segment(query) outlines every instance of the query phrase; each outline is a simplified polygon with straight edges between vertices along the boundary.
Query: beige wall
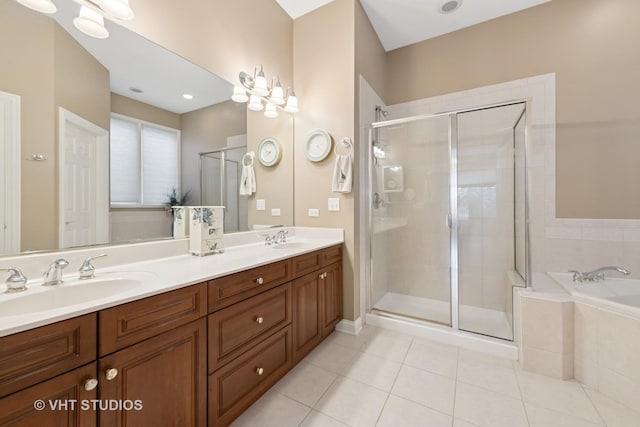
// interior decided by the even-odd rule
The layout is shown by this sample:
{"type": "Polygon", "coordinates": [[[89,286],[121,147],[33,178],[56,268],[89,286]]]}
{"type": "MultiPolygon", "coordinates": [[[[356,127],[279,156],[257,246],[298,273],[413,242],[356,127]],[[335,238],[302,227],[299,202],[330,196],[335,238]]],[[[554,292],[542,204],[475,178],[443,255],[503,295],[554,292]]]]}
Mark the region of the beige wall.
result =
{"type": "Polygon", "coordinates": [[[636,99],[637,77],[640,73],[640,56],[634,54],[640,31],[636,18],[640,13],[640,3],[634,0],[619,0],[603,2],[598,0],[556,0],[546,4],[388,53],[389,77],[387,91],[389,103],[398,103],[551,72],[557,73],[557,216],[588,218],[640,218],[640,171],[635,160],[640,157],[640,146],[637,142],[638,127],[635,123],[640,116],[640,106],[636,99]]]}
{"type": "Polygon", "coordinates": [[[382,100],[386,100],[387,83],[388,78],[386,53],[359,0],[355,2],[355,63],[356,71],[355,75],[356,87],[356,99],[358,99],[358,80],[361,74],[382,100]]]}
{"type": "Polygon", "coordinates": [[[111,92],[111,112],[135,118],[175,129],[181,129],[181,115],[120,95],[111,92]]]}
{"type": "Polygon", "coordinates": [[[273,75],[279,75],[283,84],[292,81],[292,19],[273,1],[237,0],[185,0],[177,2],[163,2],[160,8],[156,0],[137,0],[132,5],[136,15],[135,19],[125,24],[130,29],[235,84],[238,84],[238,73],[242,71],[251,72],[256,64],[262,64],[269,78],[273,75]]]}
{"type": "Polygon", "coordinates": [[[297,19],[294,23],[294,82],[301,105],[301,111],[296,115],[295,124],[296,145],[295,156],[295,218],[297,226],[315,226],[340,227],[345,229],[344,278],[344,318],[354,320],[359,314],[359,288],[354,278],[355,264],[354,193],[340,194],[331,192],[331,180],[335,159],[333,154],[322,162],[312,163],[305,157],[302,147],[305,136],[316,128],[324,128],[338,141],[343,137],[355,138],[354,113],[355,33],[354,28],[355,0],[336,0],[327,5],[297,19]],[[327,201],[329,197],[340,197],[341,212],[327,212],[327,201]],[[313,218],[308,216],[308,208],[319,208],[321,217],[313,218]]]}
{"type": "Polygon", "coordinates": [[[10,58],[0,69],[0,90],[21,96],[21,195],[21,250],[53,249],[57,247],[57,133],[57,108],[63,107],[108,130],[109,116],[109,76],[107,71],[60,27],[50,18],[29,10],[14,2],[1,2],[0,7],[0,54],[4,58],[10,58]],[[33,154],[42,154],[47,160],[42,163],[28,160],[33,154]]]}
{"type": "Polygon", "coordinates": [[[183,191],[192,190],[191,204],[200,204],[200,186],[199,153],[217,149],[227,146],[227,137],[236,135],[245,134],[247,130],[246,119],[246,106],[232,101],[228,101],[190,112],[181,115],[182,130],[181,137],[181,155],[182,187],[183,191]]]}

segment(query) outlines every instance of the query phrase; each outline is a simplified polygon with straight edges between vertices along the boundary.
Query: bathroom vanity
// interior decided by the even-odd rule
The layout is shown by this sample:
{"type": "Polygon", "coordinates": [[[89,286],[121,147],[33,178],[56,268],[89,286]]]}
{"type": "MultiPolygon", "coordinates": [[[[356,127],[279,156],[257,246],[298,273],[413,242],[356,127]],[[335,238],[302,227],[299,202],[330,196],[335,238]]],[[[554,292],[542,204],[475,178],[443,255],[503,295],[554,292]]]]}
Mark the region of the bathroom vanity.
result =
{"type": "MultiPolygon", "coordinates": [[[[312,250],[305,244],[296,255],[284,257],[275,250],[277,261],[221,275],[151,296],[108,307],[43,326],[32,328],[0,338],[0,425],[75,426],[162,426],[224,426],[229,424],[333,331],[342,316],[342,242],[312,250]]],[[[207,258],[194,261],[187,262],[206,263],[207,258]]]]}

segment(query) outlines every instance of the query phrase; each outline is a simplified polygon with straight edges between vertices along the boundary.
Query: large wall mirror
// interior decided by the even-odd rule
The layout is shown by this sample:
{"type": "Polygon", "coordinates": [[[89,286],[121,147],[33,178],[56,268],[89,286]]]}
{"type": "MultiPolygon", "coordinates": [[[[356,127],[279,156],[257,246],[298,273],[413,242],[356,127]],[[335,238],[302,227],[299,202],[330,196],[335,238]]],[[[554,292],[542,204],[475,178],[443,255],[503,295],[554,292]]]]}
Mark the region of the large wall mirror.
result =
{"type": "Polygon", "coordinates": [[[258,226],[293,225],[293,118],[286,113],[272,120],[246,110],[246,105],[231,102],[232,84],[116,24],[105,22],[110,37],[100,40],[80,33],[71,23],[81,7],[71,0],[58,0],[56,14],[44,15],[8,0],[0,2],[0,53],[4,59],[0,72],[0,204],[0,255],[91,245],[169,238],[172,231],[172,216],[165,208],[174,189],[178,197],[190,193],[187,205],[230,203],[226,212],[233,218],[225,232],[244,231],[258,226]],[[240,195],[238,191],[244,152],[256,150],[261,140],[267,137],[277,138],[283,148],[282,160],[276,167],[266,168],[254,161],[257,191],[250,195],[240,195]],[[279,217],[255,210],[256,199],[266,199],[269,206],[278,208],[279,217]],[[212,162],[229,148],[224,163],[225,178],[212,162]],[[216,198],[213,188],[224,189],[225,199],[216,198]],[[203,162],[201,153],[212,153],[203,162]]]}

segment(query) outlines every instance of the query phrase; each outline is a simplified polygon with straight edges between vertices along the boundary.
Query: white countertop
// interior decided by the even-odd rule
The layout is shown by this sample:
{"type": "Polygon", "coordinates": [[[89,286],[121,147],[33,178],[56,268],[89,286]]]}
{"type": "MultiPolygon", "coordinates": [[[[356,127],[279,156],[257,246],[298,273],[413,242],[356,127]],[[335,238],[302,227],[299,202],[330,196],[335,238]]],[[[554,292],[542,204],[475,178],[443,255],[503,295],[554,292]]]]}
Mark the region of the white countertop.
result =
{"type": "MultiPolygon", "coordinates": [[[[96,278],[79,282],[76,271],[64,275],[66,283],[49,287],[41,286],[42,280],[30,280],[27,285],[28,291],[12,294],[0,293],[0,337],[23,331],[125,303],[267,264],[345,242],[343,229],[290,228],[287,243],[277,248],[266,246],[256,238],[257,233],[251,232],[225,236],[226,249],[224,253],[201,257],[185,254],[100,268],[96,260],[96,278]],[[140,283],[130,289],[87,302],[70,305],[68,300],[64,301],[65,295],[72,295],[70,289],[76,286],[105,286],[94,282],[119,278],[136,280],[140,283]],[[16,315],[3,315],[2,306],[7,307],[21,299],[38,293],[47,293],[53,299],[61,299],[61,307],[16,315]],[[66,287],[64,293],[56,292],[66,287]]],[[[269,234],[275,234],[275,229],[269,234]]]]}

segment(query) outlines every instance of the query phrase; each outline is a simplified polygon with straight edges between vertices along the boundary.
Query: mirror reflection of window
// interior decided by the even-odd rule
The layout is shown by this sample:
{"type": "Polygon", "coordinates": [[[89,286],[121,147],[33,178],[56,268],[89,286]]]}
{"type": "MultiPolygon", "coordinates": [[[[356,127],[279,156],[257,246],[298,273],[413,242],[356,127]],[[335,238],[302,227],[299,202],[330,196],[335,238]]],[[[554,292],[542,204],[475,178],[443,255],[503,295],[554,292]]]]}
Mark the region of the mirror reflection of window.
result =
{"type": "Polygon", "coordinates": [[[180,184],[179,180],[180,172],[180,131],[178,130],[128,117],[114,114],[111,119],[111,142],[110,146],[111,182],[111,207],[155,207],[164,206],[170,193],[175,189],[180,193],[180,184]]]}

